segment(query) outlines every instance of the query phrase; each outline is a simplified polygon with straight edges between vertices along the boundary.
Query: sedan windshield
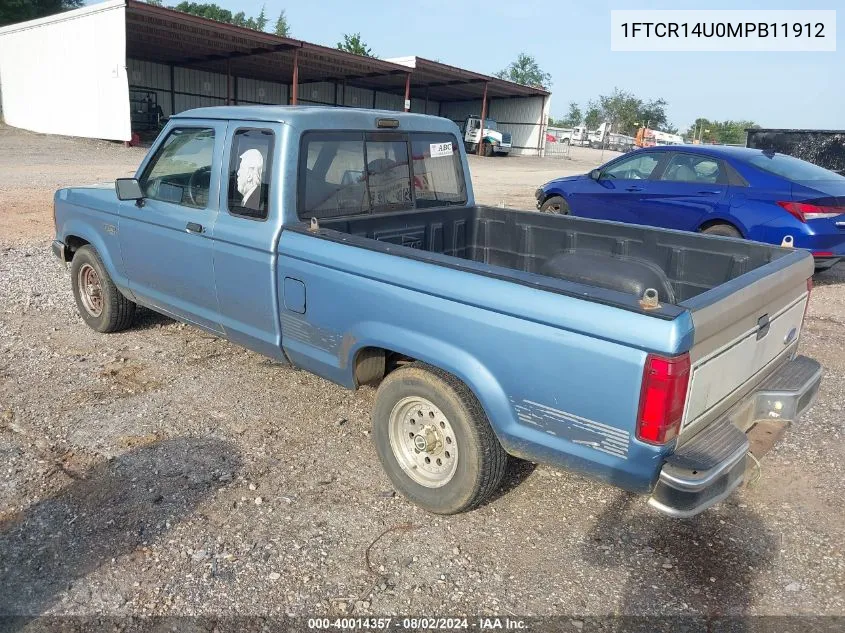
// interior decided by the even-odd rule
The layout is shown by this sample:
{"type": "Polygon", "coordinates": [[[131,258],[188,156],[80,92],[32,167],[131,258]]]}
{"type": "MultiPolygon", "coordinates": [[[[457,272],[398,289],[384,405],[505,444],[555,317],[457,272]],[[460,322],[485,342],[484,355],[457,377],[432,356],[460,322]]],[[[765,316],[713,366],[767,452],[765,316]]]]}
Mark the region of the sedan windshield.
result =
{"type": "Polygon", "coordinates": [[[757,168],[793,181],[818,181],[845,180],[843,176],[803,160],[785,154],[762,153],[748,159],[749,163],[757,168]]]}

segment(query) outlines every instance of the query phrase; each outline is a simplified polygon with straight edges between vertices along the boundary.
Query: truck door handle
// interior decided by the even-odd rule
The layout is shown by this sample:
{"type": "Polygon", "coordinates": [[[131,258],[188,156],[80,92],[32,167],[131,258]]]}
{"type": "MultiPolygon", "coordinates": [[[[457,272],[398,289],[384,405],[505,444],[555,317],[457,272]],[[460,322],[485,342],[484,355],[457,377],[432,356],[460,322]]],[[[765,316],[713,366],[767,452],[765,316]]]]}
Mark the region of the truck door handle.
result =
{"type": "Polygon", "coordinates": [[[643,187],[637,186],[633,186],[626,188],[626,191],[631,192],[638,192],[643,191],[643,187]]]}
{"type": "Polygon", "coordinates": [[[204,229],[202,225],[198,223],[192,222],[188,222],[186,226],[187,232],[192,233],[203,233],[204,229]]]}
{"type": "Polygon", "coordinates": [[[721,193],[719,190],[702,190],[697,192],[699,193],[697,194],[708,194],[713,195],[721,193]]]}

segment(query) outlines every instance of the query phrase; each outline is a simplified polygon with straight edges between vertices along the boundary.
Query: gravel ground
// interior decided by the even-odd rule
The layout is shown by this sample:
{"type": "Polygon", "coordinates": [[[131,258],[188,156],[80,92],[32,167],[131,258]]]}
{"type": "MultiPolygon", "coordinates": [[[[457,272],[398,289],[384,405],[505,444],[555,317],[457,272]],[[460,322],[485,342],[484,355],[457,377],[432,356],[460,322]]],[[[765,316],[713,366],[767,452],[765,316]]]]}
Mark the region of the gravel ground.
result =
{"type": "MultiPolygon", "coordinates": [[[[841,495],[845,483],[842,414],[845,365],[845,266],[817,277],[801,349],[824,364],[826,376],[818,403],[763,462],[761,477],[723,504],[690,521],[671,521],[647,509],[644,500],[564,472],[513,462],[503,488],[486,506],[448,519],[429,515],[396,496],[380,469],[368,432],[374,390],[347,391],[307,373],[287,368],[148,311],[139,312],[133,330],[104,336],[87,329],[75,313],[68,276],[48,253],[51,218],[48,193],[57,185],[111,178],[129,172],[143,153],[109,144],[41,136],[0,127],[0,468],[0,614],[216,615],[467,614],[571,615],[642,614],[680,615],[797,614],[845,615],[845,531],[841,495]]],[[[522,178],[511,195],[527,199],[548,171],[564,172],[563,161],[473,160],[473,175],[479,194],[488,182],[522,178]]]]}

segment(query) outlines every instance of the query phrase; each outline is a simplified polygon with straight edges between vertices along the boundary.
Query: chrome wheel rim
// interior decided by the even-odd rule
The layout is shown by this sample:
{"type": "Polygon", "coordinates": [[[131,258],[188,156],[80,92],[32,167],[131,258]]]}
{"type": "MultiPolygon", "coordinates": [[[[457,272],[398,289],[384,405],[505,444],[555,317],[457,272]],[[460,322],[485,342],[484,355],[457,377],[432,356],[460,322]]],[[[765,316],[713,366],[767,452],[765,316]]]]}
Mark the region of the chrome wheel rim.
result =
{"type": "Polygon", "coordinates": [[[399,401],[392,409],[389,420],[389,440],[395,458],[406,474],[417,483],[428,488],[439,488],[451,481],[457,469],[458,457],[458,447],[454,431],[448,419],[436,405],[422,397],[406,397],[399,401]]]}
{"type": "Polygon", "coordinates": [[[81,301],[86,311],[93,317],[98,317],[102,314],[103,308],[103,302],[101,282],[98,274],[94,267],[86,263],[81,266],[78,272],[78,284],[81,301]]]}

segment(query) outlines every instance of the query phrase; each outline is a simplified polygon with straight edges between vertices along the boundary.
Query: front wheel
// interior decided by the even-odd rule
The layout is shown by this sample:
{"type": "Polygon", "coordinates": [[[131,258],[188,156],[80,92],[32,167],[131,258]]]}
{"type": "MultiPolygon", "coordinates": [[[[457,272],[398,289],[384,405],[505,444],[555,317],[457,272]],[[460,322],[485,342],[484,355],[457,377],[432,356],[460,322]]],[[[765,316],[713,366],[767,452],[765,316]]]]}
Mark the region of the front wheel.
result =
{"type": "Polygon", "coordinates": [[[78,311],[84,322],[95,331],[102,333],[115,332],[129,328],[137,305],[122,294],[110,278],[97,251],[91,245],[85,245],[75,252],[71,265],[72,288],[78,311]]]}
{"type": "Polygon", "coordinates": [[[489,143],[488,142],[484,142],[482,146],[482,152],[485,157],[492,157],[494,152],[493,146],[489,143]]]}
{"type": "Polygon", "coordinates": [[[540,212],[559,215],[568,215],[570,212],[570,208],[566,200],[561,196],[552,196],[543,202],[540,208],[540,212]]]}
{"type": "Polygon", "coordinates": [[[388,375],[378,389],[372,417],[374,442],[383,467],[396,489],[416,505],[436,514],[453,514],[476,508],[498,487],[505,472],[507,457],[474,394],[457,378],[436,368],[417,362],[398,369],[388,375]]]}

